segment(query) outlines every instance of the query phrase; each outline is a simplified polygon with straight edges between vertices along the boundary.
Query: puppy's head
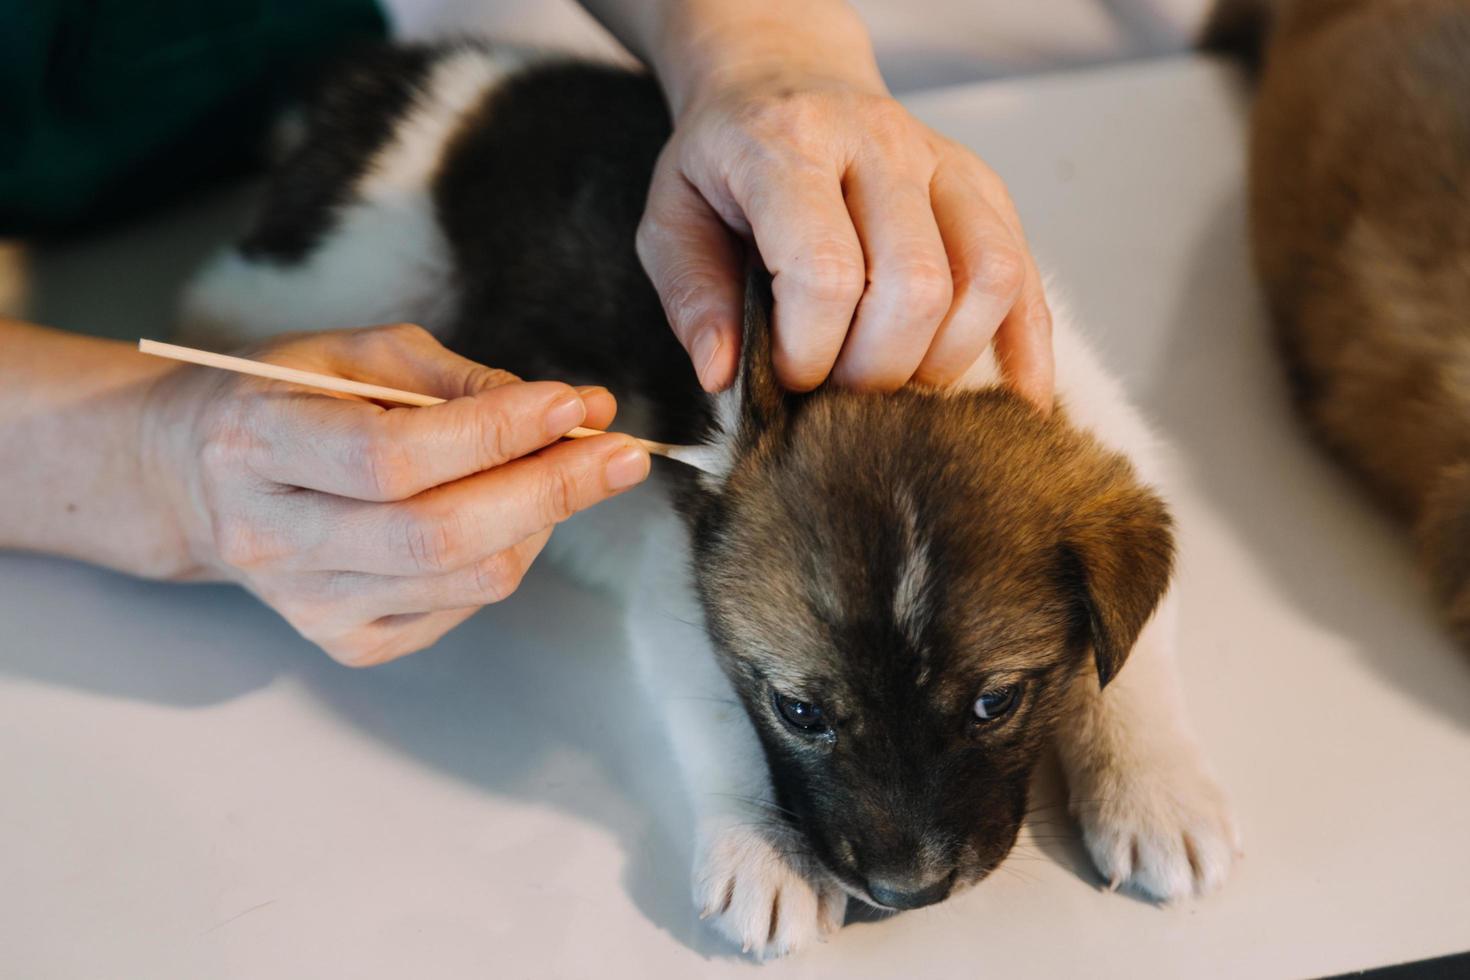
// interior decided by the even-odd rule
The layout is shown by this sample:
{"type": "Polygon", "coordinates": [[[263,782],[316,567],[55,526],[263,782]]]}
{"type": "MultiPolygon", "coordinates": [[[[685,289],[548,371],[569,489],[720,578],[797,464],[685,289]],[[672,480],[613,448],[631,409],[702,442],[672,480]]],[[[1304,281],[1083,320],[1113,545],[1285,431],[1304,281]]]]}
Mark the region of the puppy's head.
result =
{"type": "Polygon", "coordinates": [[[778,800],[826,868],[860,898],[891,909],[927,905],[983,878],[1010,850],[1022,822],[1030,773],[1079,674],[1103,686],[1116,674],[1168,583],[1172,551],[1169,516],[1160,500],[1137,481],[1128,463],[1067,424],[1059,413],[1044,419],[1015,397],[998,389],[949,394],[917,389],[880,396],[828,390],[795,397],[779,388],[769,367],[768,283],[752,279],[741,377],[721,419],[730,448],[728,471],[705,482],[684,501],[694,528],[697,577],[711,634],[765,748],[778,800]]]}

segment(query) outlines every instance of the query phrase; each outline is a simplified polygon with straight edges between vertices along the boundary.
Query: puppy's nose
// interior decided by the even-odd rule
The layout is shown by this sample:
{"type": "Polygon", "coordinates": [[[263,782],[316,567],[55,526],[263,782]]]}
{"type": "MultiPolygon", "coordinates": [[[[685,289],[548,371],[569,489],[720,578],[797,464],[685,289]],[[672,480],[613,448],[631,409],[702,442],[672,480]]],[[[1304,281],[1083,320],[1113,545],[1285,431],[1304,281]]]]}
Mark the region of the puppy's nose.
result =
{"type": "Polygon", "coordinates": [[[948,895],[952,882],[952,875],[922,888],[913,888],[910,882],[901,884],[880,879],[868,879],[867,889],[871,897],[880,905],[899,910],[915,909],[939,902],[948,895]]]}

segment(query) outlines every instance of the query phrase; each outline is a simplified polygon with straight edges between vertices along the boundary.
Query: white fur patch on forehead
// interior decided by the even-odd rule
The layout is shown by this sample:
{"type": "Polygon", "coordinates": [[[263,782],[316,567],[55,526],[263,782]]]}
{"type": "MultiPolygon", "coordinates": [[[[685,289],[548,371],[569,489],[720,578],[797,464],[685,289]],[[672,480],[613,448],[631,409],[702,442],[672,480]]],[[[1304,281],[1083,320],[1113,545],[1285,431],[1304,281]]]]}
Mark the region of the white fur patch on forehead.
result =
{"type": "Polygon", "coordinates": [[[897,574],[892,606],[896,624],[910,643],[921,649],[922,632],[929,616],[927,597],[931,571],[928,544],[919,525],[919,512],[911,491],[903,488],[894,494],[901,556],[897,574]]]}

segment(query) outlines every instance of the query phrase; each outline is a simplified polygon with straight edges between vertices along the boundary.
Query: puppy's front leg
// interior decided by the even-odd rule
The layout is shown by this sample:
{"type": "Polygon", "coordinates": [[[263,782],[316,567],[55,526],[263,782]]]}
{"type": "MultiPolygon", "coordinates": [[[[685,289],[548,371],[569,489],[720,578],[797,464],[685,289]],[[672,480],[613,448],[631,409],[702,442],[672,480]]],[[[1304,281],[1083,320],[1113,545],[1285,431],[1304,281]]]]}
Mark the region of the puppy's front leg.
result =
{"type": "Polygon", "coordinates": [[[804,842],[774,801],[766,762],[756,734],[729,680],[720,668],[703,624],[703,612],[688,576],[689,558],[685,528],[670,519],[651,530],[630,614],[631,646],[646,688],[665,717],[669,737],[688,789],[697,830],[693,875],[694,902],[701,915],[730,940],[756,956],[783,955],[819,939],[843,923],[847,895],[809,858],[804,842]]]}
{"type": "Polygon", "coordinates": [[[1077,679],[1057,738],[1059,753],[1068,781],[1070,805],[1094,862],[1113,888],[1124,886],[1165,902],[1213,890],[1222,884],[1241,845],[1228,802],[1212,775],[1188,728],[1174,654],[1177,600],[1169,594],[1141,634],[1127,662],[1106,689],[1100,691],[1096,676],[1088,669],[1077,679]]]}

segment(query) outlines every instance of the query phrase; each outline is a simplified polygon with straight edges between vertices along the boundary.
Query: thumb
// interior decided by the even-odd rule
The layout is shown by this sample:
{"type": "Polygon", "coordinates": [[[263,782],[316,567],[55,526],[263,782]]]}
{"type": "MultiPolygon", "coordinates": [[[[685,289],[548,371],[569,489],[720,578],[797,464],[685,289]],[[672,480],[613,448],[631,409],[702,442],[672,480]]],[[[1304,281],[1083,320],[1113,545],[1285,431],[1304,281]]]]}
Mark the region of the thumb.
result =
{"type": "Polygon", "coordinates": [[[659,296],[670,325],[689,356],[702,386],[710,392],[726,389],[735,379],[740,345],[743,292],[742,262],[737,240],[700,193],[669,163],[667,151],[656,169],[637,237],[637,253],[659,296]]]}

